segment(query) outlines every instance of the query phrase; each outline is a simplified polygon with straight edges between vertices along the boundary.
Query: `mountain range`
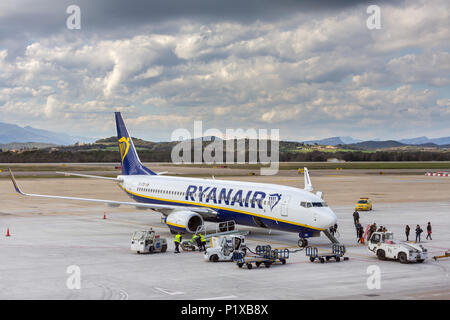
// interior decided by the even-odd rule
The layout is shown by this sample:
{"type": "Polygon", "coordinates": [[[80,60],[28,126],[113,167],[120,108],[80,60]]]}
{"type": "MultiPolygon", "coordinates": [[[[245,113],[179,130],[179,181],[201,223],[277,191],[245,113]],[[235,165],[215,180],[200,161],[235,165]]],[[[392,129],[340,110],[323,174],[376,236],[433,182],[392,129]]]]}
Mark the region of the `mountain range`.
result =
{"type": "Polygon", "coordinates": [[[0,143],[4,144],[13,143],[28,143],[32,142],[59,145],[69,145],[73,144],[77,142],[93,142],[95,139],[81,137],[71,136],[67,134],[49,131],[41,129],[37,129],[30,126],[21,127],[17,125],[5,123],[0,122],[0,143]]]}
{"type": "Polygon", "coordinates": [[[414,138],[407,139],[393,140],[379,141],[381,140],[372,140],[364,141],[359,139],[355,139],[351,137],[334,137],[317,140],[302,141],[303,143],[308,144],[331,145],[335,146],[338,145],[352,145],[356,146],[361,145],[370,148],[378,148],[383,147],[387,148],[392,147],[397,147],[409,145],[428,146],[445,146],[450,144],[450,137],[433,138],[429,138],[425,136],[414,138]]]}
{"type": "MultiPolygon", "coordinates": [[[[21,127],[17,125],[0,122],[0,144],[21,143],[32,143],[58,145],[71,145],[77,142],[94,142],[95,139],[83,137],[72,136],[64,133],[54,132],[46,130],[34,128],[30,126],[21,127]]],[[[403,146],[414,145],[426,147],[448,147],[450,144],[450,137],[430,138],[423,136],[414,138],[395,140],[390,140],[384,141],[376,140],[365,141],[348,136],[338,136],[317,140],[301,141],[306,144],[333,145],[348,145],[353,147],[373,149],[382,148],[402,147],[403,146]]],[[[203,141],[210,141],[219,138],[213,137],[203,137],[203,141]]]]}

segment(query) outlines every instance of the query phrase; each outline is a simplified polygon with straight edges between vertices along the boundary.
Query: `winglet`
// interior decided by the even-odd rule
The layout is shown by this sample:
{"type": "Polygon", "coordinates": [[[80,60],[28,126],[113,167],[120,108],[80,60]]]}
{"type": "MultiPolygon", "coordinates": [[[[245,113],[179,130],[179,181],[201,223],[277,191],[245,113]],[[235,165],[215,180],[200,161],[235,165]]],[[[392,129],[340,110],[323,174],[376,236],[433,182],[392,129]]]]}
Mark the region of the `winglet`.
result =
{"type": "Polygon", "coordinates": [[[8,168],[10,175],[11,180],[13,183],[13,185],[16,191],[21,194],[24,195],[24,194],[20,189],[11,170],[12,169],[8,168]]]}
{"type": "Polygon", "coordinates": [[[308,171],[308,170],[305,166],[304,169],[304,190],[308,191],[312,191],[313,189],[312,185],[308,171]]]}

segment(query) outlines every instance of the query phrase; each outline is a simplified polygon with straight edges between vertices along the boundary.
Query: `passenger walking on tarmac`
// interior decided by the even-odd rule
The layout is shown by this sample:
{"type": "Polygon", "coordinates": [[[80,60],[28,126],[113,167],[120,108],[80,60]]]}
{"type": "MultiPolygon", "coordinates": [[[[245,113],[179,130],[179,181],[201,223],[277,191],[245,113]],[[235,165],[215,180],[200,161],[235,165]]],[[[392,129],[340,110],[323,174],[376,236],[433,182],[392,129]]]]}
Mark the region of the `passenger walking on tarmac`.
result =
{"type": "Polygon", "coordinates": [[[175,246],[175,252],[173,253],[180,253],[179,248],[179,246],[182,240],[182,237],[180,233],[177,233],[174,240],[175,246]]]}
{"type": "Polygon", "coordinates": [[[417,225],[415,230],[416,234],[416,243],[421,241],[420,236],[423,231],[420,227],[421,226],[417,225]]]}
{"type": "Polygon", "coordinates": [[[370,227],[369,231],[368,232],[367,239],[370,239],[371,235],[372,235],[372,233],[376,232],[377,229],[376,224],[377,223],[373,223],[370,227]]]}
{"type": "Polygon", "coordinates": [[[353,214],[354,222],[354,223],[356,226],[359,222],[359,217],[360,219],[359,213],[356,209],[353,214]]]}
{"type": "Polygon", "coordinates": [[[430,238],[428,239],[432,240],[431,236],[432,232],[432,230],[431,223],[429,222],[428,221],[427,230],[427,235],[426,239],[430,238]]]}
{"type": "Polygon", "coordinates": [[[356,228],[356,232],[357,238],[360,238],[359,234],[360,232],[360,228],[362,228],[362,225],[358,222],[355,227],[356,228]]]}
{"type": "Polygon", "coordinates": [[[206,251],[206,240],[202,234],[200,234],[201,242],[201,247],[203,251],[206,251]]]}
{"type": "Polygon", "coordinates": [[[406,241],[409,241],[410,228],[409,225],[406,225],[405,229],[406,241]]]}
{"type": "Polygon", "coordinates": [[[362,238],[363,238],[364,229],[361,224],[358,224],[357,235],[358,233],[357,237],[358,235],[358,243],[360,243],[362,238]]]}
{"type": "Polygon", "coordinates": [[[329,230],[332,236],[333,235],[334,237],[335,231],[334,226],[331,226],[329,229],[329,230]]]}

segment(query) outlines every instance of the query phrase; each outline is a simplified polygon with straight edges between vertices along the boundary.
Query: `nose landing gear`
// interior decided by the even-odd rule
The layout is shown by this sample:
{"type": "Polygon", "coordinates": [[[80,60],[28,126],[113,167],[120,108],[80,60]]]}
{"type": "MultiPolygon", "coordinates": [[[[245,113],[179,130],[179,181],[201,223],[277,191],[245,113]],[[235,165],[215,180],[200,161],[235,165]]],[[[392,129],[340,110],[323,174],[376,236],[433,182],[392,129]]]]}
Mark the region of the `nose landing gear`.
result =
{"type": "Polygon", "coordinates": [[[308,244],[308,243],[307,239],[301,238],[300,238],[298,242],[298,246],[302,248],[306,247],[308,244]]]}

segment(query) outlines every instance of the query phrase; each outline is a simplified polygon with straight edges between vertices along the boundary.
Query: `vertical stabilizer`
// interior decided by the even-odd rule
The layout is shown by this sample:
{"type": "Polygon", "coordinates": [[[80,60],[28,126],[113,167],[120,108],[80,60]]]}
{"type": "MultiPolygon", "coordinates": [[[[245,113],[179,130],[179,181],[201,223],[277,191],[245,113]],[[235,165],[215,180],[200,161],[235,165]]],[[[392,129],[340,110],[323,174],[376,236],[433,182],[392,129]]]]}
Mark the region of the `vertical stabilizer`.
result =
{"type": "Polygon", "coordinates": [[[304,168],[304,190],[308,191],[312,191],[313,189],[309,174],[308,170],[305,166],[304,168]]]}
{"type": "Polygon", "coordinates": [[[115,112],[115,116],[117,129],[117,135],[121,159],[122,175],[155,175],[155,173],[149,169],[142,165],[131,138],[126,127],[120,112],[115,112]]]}

